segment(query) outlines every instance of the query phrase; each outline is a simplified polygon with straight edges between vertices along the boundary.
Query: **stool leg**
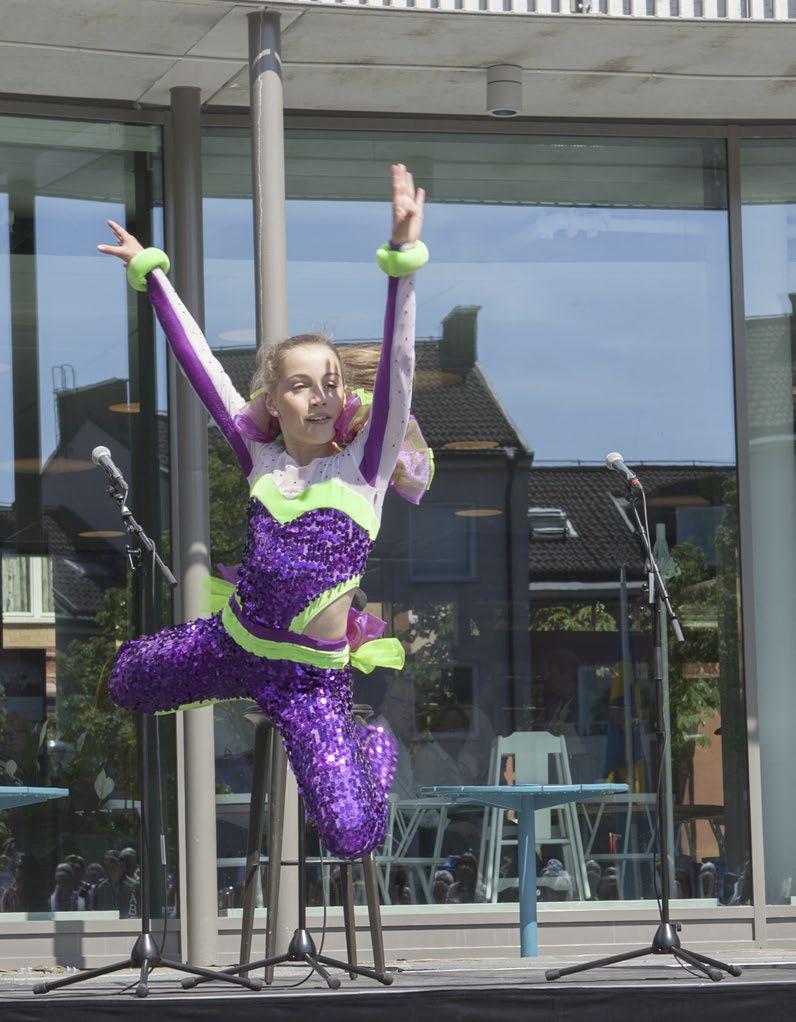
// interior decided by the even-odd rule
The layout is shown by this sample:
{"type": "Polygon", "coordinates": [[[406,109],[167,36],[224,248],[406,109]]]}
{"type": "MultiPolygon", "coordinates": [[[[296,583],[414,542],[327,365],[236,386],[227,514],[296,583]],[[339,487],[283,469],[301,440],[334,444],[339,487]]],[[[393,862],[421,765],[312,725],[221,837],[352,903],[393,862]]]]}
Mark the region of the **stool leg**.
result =
{"type": "MultiPolygon", "coordinates": [[[[340,868],[341,896],[343,911],[347,956],[348,961],[352,966],[357,966],[356,930],[353,894],[353,872],[351,863],[343,863],[340,868]]],[[[356,972],[349,972],[350,979],[356,979],[356,972]]]]}
{"type": "Polygon", "coordinates": [[[381,973],[385,972],[385,960],[380,910],[378,881],[372,851],[362,858],[371,939],[375,971],[381,973]]]}
{"type": "MultiPolygon", "coordinates": [[[[276,955],[277,914],[282,854],[282,844],[287,772],[287,758],[283,743],[276,729],[271,728],[271,764],[269,798],[269,830],[268,853],[267,890],[266,958],[270,959],[276,955]]],[[[265,983],[270,984],[273,980],[273,966],[268,966],[265,971],[265,983]]]]}
{"type": "Polygon", "coordinates": [[[264,820],[265,781],[268,770],[269,735],[271,731],[270,722],[264,720],[257,725],[255,732],[253,771],[247,843],[247,855],[245,875],[240,952],[239,963],[244,964],[251,960],[251,947],[257,886],[260,866],[264,820]]]}

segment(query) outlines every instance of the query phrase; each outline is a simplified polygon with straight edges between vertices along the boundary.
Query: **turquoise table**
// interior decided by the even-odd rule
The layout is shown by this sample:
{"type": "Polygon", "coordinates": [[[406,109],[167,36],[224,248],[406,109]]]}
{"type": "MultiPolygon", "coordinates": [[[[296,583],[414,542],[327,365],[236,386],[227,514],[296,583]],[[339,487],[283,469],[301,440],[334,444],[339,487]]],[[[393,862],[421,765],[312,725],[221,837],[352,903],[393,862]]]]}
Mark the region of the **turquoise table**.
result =
{"type": "Polygon", "coordinates": [[[0,810],[5,810],[68,796],[70,791],[65,788],[12,786],[0,786],[0,810]]]}
{"type": "Polygon", "coordinates": [[[542,785],[538,784],[488,786],[434,786],[421,788],[422,795],[446,796],[457,804],[475,804],[512,810],[516,813],[518,822],[518,857],[521,957],[538,955],[537,923],[535,827],[535,810],[551,808],[578,801],[588,801],[594,798],[627,793],[627,784],[542,785]]]}

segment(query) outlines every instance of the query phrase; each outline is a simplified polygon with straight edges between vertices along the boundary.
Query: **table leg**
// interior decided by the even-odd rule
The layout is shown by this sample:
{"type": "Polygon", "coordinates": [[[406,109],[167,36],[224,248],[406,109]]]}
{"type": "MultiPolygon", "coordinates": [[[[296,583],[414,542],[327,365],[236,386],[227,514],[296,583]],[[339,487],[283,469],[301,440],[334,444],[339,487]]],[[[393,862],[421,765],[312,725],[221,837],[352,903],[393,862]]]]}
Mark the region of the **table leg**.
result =
{"type": "Polygon", "coordinates": [[[537,924],[537,886],[535,840],[535,818],[533,798],[523,797],[518,808],[518,859],[521,957],[529,957],[538,955],[537,924]]]}

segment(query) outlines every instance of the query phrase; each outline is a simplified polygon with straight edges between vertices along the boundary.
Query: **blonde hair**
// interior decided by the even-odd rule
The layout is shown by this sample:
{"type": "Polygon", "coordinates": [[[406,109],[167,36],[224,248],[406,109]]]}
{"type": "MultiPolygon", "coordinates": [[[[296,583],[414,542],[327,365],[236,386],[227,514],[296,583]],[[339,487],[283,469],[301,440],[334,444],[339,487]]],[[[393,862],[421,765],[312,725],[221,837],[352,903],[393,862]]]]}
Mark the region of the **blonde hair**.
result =
{"type": "Polygon", "coordinates": [[[343,384],[346,389],[353,389],[357,387],[372,388],[380,353],[378,345],[354,345],[336,346],[328,335],[320,333],[297,334],[267,348],[259,348],[257,354],[257,366],[251,382],[251,393],[256,394],[263,391],[270,392],[279,377],[286,354],[290,351],[300,347],[317,345],[325,347],[333,353],[340,365],[343,384]]]}

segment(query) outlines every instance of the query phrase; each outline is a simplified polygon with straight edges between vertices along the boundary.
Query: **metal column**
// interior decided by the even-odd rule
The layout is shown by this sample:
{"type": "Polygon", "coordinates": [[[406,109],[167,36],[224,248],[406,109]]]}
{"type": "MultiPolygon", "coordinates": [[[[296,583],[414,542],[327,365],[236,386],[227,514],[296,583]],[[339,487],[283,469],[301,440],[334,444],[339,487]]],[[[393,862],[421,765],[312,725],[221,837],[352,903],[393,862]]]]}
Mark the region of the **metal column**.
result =
{"type": "MultiPolygon", "coordinates": [[[[256,312],[256,333],[258,346],[278,343],[288,335],[283,92],[281,62],[280,15],[271,11],[257,11],[248,15],[250,99],[256,312]]],[[[272,940],[277,951],[286,947],[298,924],[297,911],[298,885],[295,869],[286,868],[281,876],[277,909],[278,921],[272,940]]],[[[298,794],[293,773],[289,771],[284,809],[282,858],[297,860],[298,794]]]]}
{"type": "MultiPolygon", "coordinates": [[[[183,716],[182,794],[184,801],[184,857],[181,914],[185,919],[183,957],[195,964],[211,964],[217,961],[217,889],[213,707],[189,710],[183,716]]],[[[172,504],[175,570],[181,586],[177,591],[177,620],[187,620],[203,615],[205,580],[209,574],[209,495],[206,412],[172,359],[170,363],[171,413],[170,417],[172,504]]],[[[166,149],[166,181],[167,243],[174,263],[173,278],[177,292],[200,325],[203,321],[203,265],[200,88],[178,87],[171,90],[171,130],[166,149]]]]}

